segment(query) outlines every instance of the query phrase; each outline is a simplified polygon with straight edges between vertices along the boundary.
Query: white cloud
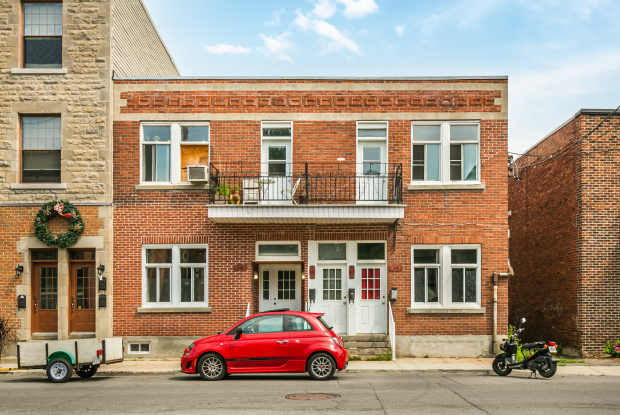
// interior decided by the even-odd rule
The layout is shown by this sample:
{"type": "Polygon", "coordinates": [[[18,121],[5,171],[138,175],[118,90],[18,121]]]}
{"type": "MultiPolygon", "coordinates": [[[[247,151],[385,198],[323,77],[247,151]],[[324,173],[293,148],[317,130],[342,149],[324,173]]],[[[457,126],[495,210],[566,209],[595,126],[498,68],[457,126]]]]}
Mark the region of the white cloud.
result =
{"type": "Polygon", "coordinates": [[[344,35],[333,25],[322,20],[314,19],[310,19],[298,10],[296,10],[297,16],[293,23],[305,31],[310,30],[325,38],[324,47],[320,54],[324,54],[339,51],[345,48],[354,53],[361,54],[361,51],[358,45],[353,41],[344,35]]]}
{"type": "Polygon", "coordinates": [[[332,16],[336,13],[337,9],[336,5],[330,0],[316,0],[314,9],[311,12],[312,15],[322,19],[330,18],[332,16]]]}
{"type": "Polygon", "coordinates": [[[367,15],[375,13],[379,10],[375,0],[335,0],[337,1],[345,6],[344,14],[345,18],[361,18],[367,15]]]}
{"type": "Polygon", "coordinates": [[[292,59],[285,52],[294,48],[294,43],[288,40],[289,32],[285,32],[278,36],[266,36],[261,33],[260,36],[264,41],[264,45],[256,49],[270,57],[273,56],[277,59],[288,61],[292,63],[292,59]]]}
{"type": "Polygon", "coordinates": [[[425,16],[421,16],[416,25],[424,35],[429,35],[437,31],[445,29],[446,26],[455,26],[461,29],[476,25],[490,15],[494,13],[506,3],[506,0],[463,0],[450,7],[442,8],[440,13],[432,13],[425,16]]]}
{"type": "Polygon", "coordinates": [[[404,33],[404,29],[405,29],[407,25],[398,25],[394,27],[395,31],[396,31],[397,35],[402,37],[404,33]]]}
{"type": "Polygon", "coordinates": [[[213,54],[220,55],[227,53],[236,54],[244,54],[251,53],[251,49],[240,46],[236,46],[225,44],[220,43],[213,46],[204,45],[204,46],[208,52],[213,54]]]}
{"type": "Polygon", "coordinates": [[[282,9],[274,11],[272,15],[272,19],[265,23],[265,25],[276,26],[278,26],[280,23],[280,15],[285,12],[284,11],[283,7],[282,9]]]}

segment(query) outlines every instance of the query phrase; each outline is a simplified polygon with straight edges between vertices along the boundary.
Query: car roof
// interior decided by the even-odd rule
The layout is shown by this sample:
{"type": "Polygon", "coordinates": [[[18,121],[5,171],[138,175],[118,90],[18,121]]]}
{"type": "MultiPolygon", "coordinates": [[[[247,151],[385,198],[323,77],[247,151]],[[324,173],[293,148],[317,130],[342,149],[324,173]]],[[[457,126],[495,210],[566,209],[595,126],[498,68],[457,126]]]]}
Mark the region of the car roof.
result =
{"type": "Polygon", "coordinates": [[[284,309],[281,309],[277,310],[269,310],[262,312],[260,312],[253,315],[276,313],[280,314],[293,315],[309,316],[319,317],[325,314],[326,313],[320,313],[301,311],[293,311],[284,309]]]}

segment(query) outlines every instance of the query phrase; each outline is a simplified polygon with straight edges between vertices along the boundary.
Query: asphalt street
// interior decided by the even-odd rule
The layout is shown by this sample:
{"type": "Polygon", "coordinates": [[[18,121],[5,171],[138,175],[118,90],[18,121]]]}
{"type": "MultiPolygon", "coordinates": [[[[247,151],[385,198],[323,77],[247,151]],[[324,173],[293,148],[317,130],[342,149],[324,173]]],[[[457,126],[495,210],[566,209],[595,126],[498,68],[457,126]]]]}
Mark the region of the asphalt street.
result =
{"type": "Polygon", "coordinates": [[[101,377],[84,380],[74,376],[67,384],[53,384],[43,377],[28,377],[16,375],[0,375],[0,414],[154,413],[163,412],[174,414],[281,414],[300,413],[345,414],[363,412],[369,415],[378,414],[500,414],[579,414],[620,413],[620,377],[594,376],[557,376],[551,379],[529,379],[526,372],[514,373],[504,379],[495,375],[351,373],[344,372],[327,382],[312,381],[305,375],[232,376],[218,382],[204,382],[197,376],[180,375],[168,376],[101,377]],[[313,401],[288,400],[284,396],[302,393],[329,393],[341,396],[333,400],[313,401]]]}

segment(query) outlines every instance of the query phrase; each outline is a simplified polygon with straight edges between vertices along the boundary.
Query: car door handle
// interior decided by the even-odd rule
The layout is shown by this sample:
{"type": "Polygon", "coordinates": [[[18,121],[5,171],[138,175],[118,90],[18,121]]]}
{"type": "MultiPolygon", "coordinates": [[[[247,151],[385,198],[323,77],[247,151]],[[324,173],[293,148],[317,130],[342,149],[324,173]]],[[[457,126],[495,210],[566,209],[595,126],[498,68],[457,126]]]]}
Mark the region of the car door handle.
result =
{"type": "Polygon", "coordinates": [[[276,342],[279,344],[284,344],[290,342],[287,340],[281,340],[276,342]]]}

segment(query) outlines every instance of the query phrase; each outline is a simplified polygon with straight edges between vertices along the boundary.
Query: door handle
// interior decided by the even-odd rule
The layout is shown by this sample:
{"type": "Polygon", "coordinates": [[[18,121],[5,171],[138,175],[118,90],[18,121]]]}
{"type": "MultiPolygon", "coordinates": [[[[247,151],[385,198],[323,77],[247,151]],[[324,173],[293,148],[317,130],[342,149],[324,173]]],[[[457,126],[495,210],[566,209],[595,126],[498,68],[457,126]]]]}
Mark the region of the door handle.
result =
{"type": "Polygon", "coordinates": [[[37,308],[38,304],[37,300],[38,298],[39,297],[35,296],[34,308],[34,312],[37,313],[37,308]]]}
{"type": "Polygon", "coordinates": [[[280,340],[276,342],[279,344],[284,344],[290,342],[287,340],[280,340]]]}
{"type": "Polygon", "coordinates": [[[382,304],[385,304],[385,301],[383,301],[382,304]]]}
{"type": "Polygon", "coordinates": [[[75,296],[72,296],[72,302],[71,306],[72,308],[72,312],[75,312],[75,296]]]}

